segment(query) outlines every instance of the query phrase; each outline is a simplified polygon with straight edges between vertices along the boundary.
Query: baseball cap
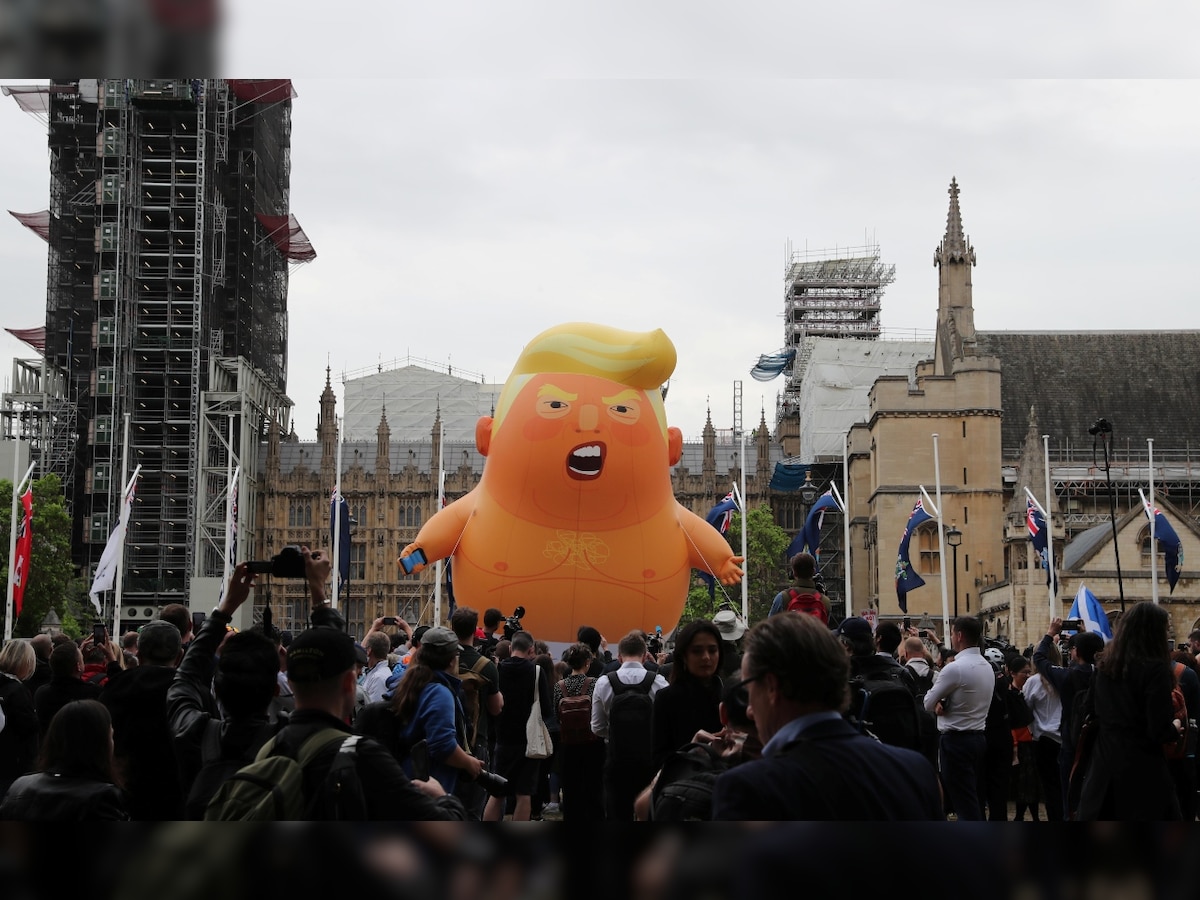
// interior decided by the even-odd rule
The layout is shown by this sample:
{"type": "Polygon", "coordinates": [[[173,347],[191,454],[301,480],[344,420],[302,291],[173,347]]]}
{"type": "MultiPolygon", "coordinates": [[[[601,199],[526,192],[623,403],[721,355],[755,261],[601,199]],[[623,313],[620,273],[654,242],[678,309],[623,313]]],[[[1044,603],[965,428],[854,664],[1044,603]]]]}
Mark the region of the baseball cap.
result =
{"type": "Polygon", "coordinates": [[[848,617],[835,629],[835,634],[846,637],[851,640],[873,640],[873,633],[870,624],[863,617],[848,617]]]}
{"type": "Polygon", "coordinates": [[[356,659],[355,641],[345,631],[323,626],[306,629],[293,639],[287,653],[287,675],[289,680],[298,683],[310,683],[323,681],[337,676],[353,669],[356,659]]]}
{"type": "Polygon", "coordinates": [[[461,648],[457,637],[453,631],[447,628],[439,626],[429,628],[420,639],[420,645],[423,647],[452,649],[456,651],[461,648]]]}

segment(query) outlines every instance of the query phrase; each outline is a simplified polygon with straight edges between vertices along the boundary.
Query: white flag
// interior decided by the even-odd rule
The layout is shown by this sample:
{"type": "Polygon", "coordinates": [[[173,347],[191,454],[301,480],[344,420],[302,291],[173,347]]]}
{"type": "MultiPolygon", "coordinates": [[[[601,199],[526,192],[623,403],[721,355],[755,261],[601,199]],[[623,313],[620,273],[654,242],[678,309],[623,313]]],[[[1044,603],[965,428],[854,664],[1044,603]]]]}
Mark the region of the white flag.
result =
{"type": "Polygon", "coordinates": [[[98,596],[101,591],[110,590],[114,587],[116,571],[122,555],[126,529],[136,489],[137,473],[135,473],[126,492],[118,523],[113,529],[97,566],[93,582],[89,591],[92,602],[98,613],[102,611],[98,596]]]}
{"type": "Polygon", "coordinates": [[[229,502],[226,526],[226,536],[225,555],[227,570],[225,574],[226,581],[236,562],[236,550],[239,515],[238,503],[239,497],[240,465],[234,470],[229,488],[229,502]]]}

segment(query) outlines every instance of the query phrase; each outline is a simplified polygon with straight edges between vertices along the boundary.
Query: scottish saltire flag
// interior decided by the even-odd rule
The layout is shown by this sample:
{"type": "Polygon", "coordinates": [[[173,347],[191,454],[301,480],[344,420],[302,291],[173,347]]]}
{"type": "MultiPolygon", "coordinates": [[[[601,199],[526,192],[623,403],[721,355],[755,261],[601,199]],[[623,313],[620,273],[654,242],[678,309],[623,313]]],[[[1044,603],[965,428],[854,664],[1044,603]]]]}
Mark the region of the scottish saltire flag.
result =
{"type": "Polygon", "coordinates": [[[899,605],[902,612],[908,613],[906,596],[908,592],[925,585],[924,579],[912,569],[909,554],[910,539],[916,528],[933,517],[924,510],[922,498],[918,498],[910,515],[900,542],[895,571],[896,588],[899,605]]]}
{"type": "Polygon", "coordinates": [[[772,354],[761,354],[758,361],[749,372],[754,379],[763,382],[772,380],[784,372],[792,362],[796,354],[795,348],[784,348],[772,354]]]}
{"type": "MultiPolygon", "coordinates": [[[[723,535],[727,533],[732,520],[733,513],[738,511],[737,502],[732,490],[705,515],[705,520],[723,535]]],[[[715,577],[707,572],[699,571],[699,576],[706,584],[711,598],[715,598],[715,577]]]]}
{"type": "Polygon", "coordinates": [[[336,488],[331,495],[331,539],[338,545],[338,591],[339,597],[348,585],[351,553],[350,522],[350,516],[348,504],[344,496],[340,496],[336,488]],[[340,536],[335,537],[340,532],[340,536]]]}
{"type": "Polygon", "coordinates": [[[13,586],[14,615],[19,616],[23,607],[23,598],[27,586],[31,560],[32,540],[32,519],[33,515],[32,498],[32,485],[20,498],[23,512],[19,523],[15,547],[13,586]]]}
{"type": "Polygon", "coordinates": [[[1046,571],[1046,585],[1050,586],[1053,574],[1054,590],[1057,595],[1058,585],[1056,574],[1050,571],[1047,532],[1045,519],[1040,509],[1027,496],[1027,526],[1030,540],[1035,550],[1039,554],[1041,567],[1046,571]]]}
{"type": "Polygon", "coordinates": [[[1152,514],[1149,503],[1144,499],[1144,510],[1149,518],[1153,515],[1154,523],[1154,535],[1164,552],[1166,576],[1172,594],[1181,573],[1183,557],[1182,543],[1174,529],[1159,509],[1155,507],[1152,514]]]}
{"type": "Polygon", "coordinates": [[[1068,614],[1068,618],[1079,619],[1084,622],[1084,631],[1101,634],[1106,641],[1111,640],[1113,633],[1106,614],[1094,594],[1081,584],[1074,601],[1068,614]]]}

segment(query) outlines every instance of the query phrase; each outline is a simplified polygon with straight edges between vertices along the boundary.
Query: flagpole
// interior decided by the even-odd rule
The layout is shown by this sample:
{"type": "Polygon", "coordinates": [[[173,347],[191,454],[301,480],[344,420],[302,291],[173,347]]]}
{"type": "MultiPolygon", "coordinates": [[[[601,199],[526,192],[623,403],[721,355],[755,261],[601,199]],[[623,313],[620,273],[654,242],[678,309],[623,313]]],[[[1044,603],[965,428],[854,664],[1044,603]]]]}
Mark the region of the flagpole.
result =
{"type": "Polygon", "coordinates": [[[1156,526],[1156,516],[1154,512],[1154,495],[1153,438],[1147,439],[1149,472],[1149,497],[1148,510],[1150,522],[1150,533],[1151,569],[1152,570],[1151,581],[1152,600],[1156,605],[1159,601],[1158,594],[1157,561],[1156,526]]]}
{"type": "Polygon", "coordinates": [[[849,435],[848,430],[844,436],[843,447],[843,486],[841,503],[843,512],[844,570],[845,616],[850,617],[852,607],[850,553],[851,548],[850,535],[850,516],[848,507],[844,498],[849,497],[848,464],[848,443],[849,435]]]}
{"type": "MultiPolygon", "coordinates": [[[[438,479],[437,500],[435,513],[443,508],[444,494],[443,448],[444,436],[444,424],[440,424],[438,451],[438,479]]],[[[443,561],[439,558],[436,562],[435,570],[434,601],[434,625],[440,625],[442,621],[441,612],[441,590],[443,571],[443,561]]]]}
{"type": "Polygon", "coordinates": [[[14,580],[12,576],[15,566],[18,505],[22,487],[33,471],[36,463],[31,463],[23,478],[18,483],[17,476],[19,461],[20,438],[16,438],[14,443],[13,491],[10,531],[10,540],[7,594],[4,639],[6,643],[12,638],[14,622],[14,580]]]}
{"type": "Polygon", "coordinates": [[[741,580],[742,608],[742,615],[743,623],[749,624],[748,610],[748,565],[746,559],[747,553],[748,511],[746,507],[746,469],[745,432],[743,428],[740,432],[740,477],[741,487],[740,491],[742,520],[741,535],[741,555],[743,559],[742,565],[744,574],[741,580]]]}
{"type": "MultiPolygon", "coordinates": [[[[109,637],[119,642],[120,632],[123,564],[124,550],[124,541],[128,533],[123,533],[122,538],[121,549],[115,562],[113,631],[109,637]]],[[[124,413],[121,478],[125,479],[128,468],[129,454],[129,441],[130,413],[124,413]]],[[[124,483],[118,513],[118,517],[123,517],[127,494],[130,487],[129,483],[124,483]]],[[[128,520],[125,524],[126,532],[128,528],[128,520]]]]}
{"type": "Polygon", "coordinates": [[[228,417],[229,431],[229,442],[227,462],[227,489],[225,522],[226,526],[224,545],[224,560],[221,593],[230,580],[233,564],[230,542],[231,529],[233,514],[233,438],[234,418],[231,413],[228,417]]]}
{"type": "Polygon", "coordinates": [[[1042,510],[1045,522],[1047,548],[1048,584],[1050,621],[1056,618],[1059,611],[1056,599],[1056,584],[1054,562],[1052,516],[1053,495],[1051,493],[1050,463],[1048,447],[1049,435],[1044,433],[1043,440],[1045,474],[1046,508],[1042,510]]]}
{"type": "Polygon", "coordinates": [[[939,556],[944,632],[943,640],[949,641],[950,637],[949,604],[947,590],[947,581],[944,533],[941,508],[942,504],[940,474],[940,464],[938,446],[938,433],[932,434],[934,452],[935,478],[939,547],[939,556]]]}
{"type": "Polygon", "coordinates": [[[331,608],[336,609],[339,601],[340,567],[341,509],[342,498],[340,488],[340,481],[342,458],[342,417],[335,417],[335,424],[338,432],[333,511],[333,552],[332,567],[333,583],[331,608]]]}

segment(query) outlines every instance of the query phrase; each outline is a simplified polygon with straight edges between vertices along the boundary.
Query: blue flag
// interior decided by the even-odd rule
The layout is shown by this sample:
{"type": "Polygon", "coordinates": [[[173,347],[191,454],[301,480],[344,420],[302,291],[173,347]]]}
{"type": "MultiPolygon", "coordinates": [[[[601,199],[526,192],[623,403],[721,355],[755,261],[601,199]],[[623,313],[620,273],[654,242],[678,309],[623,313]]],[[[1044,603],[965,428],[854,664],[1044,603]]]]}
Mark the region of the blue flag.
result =
{"type": "MultiPolygon", "coordinates": [[[[1027,526],[1030,540],[1035,550],[1039,553],[1041,567],[1046,571],[1046,585],[1050,586],[1052,577],[1049,561],[1047,532],[1045,519],[1040,509],[1027,496],[1027,526]]],[[[1052,573],[1055,595],[1058,591],[1058,585],[1056,573],[1052,573]]]]}
{"type": "Polygon", "coordinates": [[[1083,620],[1084,630],[1102,635],[1106,641],[1111,640],[1113,633],[1107,616],[1096,597],[1085,586],[1081,584],[1067,618],[1083,620]]]}
{"type": "MultiPolygon", "coordinates": [[[[706,514],[705,520],[724,536],[728,532],[732,519],[733,513],[738,510],[737,503],[732,490],[706,514]]],[[[699,576],[707,586],[711,599],[715,599],[715,577],[708,572],[700,571],[699,576]]]]}
{"type": "Polygon", "coordinates": [[[923,501],[920,497],[916,502],[907,522],[900,543],[895,572],[896,590],[901,612],[908,613],[906,596],[908,592],[925,585],[924,579],[912,569],[909,554],[909,546],[911,537],[917,527],[933,518],[924,510],[923,501]]]}
{"type": "MultiPolygon", "coordinates": [[[[1169,522],[1158,508],[1154,508],[1153,513],[1155,538],[1163,549],[1165,561],[1165,572],[1171,594],[1180,576],[1183,558],[1182,542],[1169,522]]],[[[1149,519],[1151,513],[1149,503],[1145,502],[1144,509],[1149,519]]]]}
{"type": "Polygon", "coordinates": [[[340,597],[348,586],[350,575],[351,544],[350,531],[350,514],[348,504],[344,496],[340,498],[340,516],[339,512],[339,496],[336,490],[331,495],[331,511],[330,515],[331,541],[338,544],[339,557],[337,561],[338,571],[338,593],[340,597]],[[340,537],[335,539],[340,526],[340,537]]]}
{"type": "MultiPolygon", "coordinates": [[[[804,527],[798,539],[802,537],[804,547],[816,560],[819,556],[819,547],[825,511],[831,508],[841,512],[841,509],[833,495],[832,490],[828,490],[816,501],[808,513],[804,527]]],[[[789,546],[789,559],[794,555],[789,546]]]]}

